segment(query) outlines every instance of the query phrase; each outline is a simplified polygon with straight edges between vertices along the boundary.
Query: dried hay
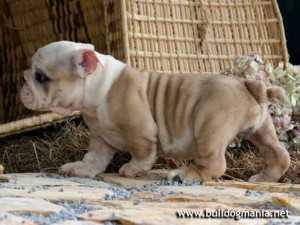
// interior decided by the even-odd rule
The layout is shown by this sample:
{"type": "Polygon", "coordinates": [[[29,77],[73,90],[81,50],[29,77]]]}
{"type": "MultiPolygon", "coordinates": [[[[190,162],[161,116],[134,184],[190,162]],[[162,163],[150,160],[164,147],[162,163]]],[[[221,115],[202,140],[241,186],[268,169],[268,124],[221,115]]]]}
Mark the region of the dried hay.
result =
{"type": "Polygon", "coordinates": [[[1,164],[0,167],[0,175],[4,173],[4,168],[1,164]]]}
{"type": "MultiPolygon", "coordinates": [[[[41,130],[30,132],[20,135],[11,136],[0,140],[0,162],[5,168],[6,173],[21,172],[58,172],[58,168],[64,163],[73,162],[81,159],[87,150],[88,144],[89,131],[81,120],[77,120],[69,122],[51,127],[46,130],[41,130]]],[[[224,176],[225,179],[237,179],[246,180],[252,175],[261,171],[262,167],[262,160],[257,149],[248,142],[244,142],[241,148],[231,149],[226,152],[227,166],[227,170],[224,176]]],[[[283,182],[300,183],[300,154],[295,154],[291,156],[291,166],[289,170],[280,181],[283,182]]],[[[130,156],[128,153],[118,152],[109,166],[106,172],[117,172],[121,165],[130,160],[130,156]]],[[[155,168],[164,168],[169,169],[176,168],[187,163],[185,160],[159,159],[156,164],[155,168]]]]}

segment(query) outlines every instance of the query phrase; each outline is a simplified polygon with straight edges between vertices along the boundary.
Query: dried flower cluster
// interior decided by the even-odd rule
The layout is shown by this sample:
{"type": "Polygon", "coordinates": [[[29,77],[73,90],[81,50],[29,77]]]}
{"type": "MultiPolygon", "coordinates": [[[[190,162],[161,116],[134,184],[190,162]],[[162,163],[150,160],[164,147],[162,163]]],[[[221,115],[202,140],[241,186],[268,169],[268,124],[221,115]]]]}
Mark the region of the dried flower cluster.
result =
{"type": "MultiPolygon", "coordinates": [[[[264,62],[258,53],[251,53],[244,56],[234,58],[234,68],[228,71],[223,74],[239,76],[248,79],[255,79],[262,80],[268,87],[273,86],[280,86],[284,89],[289,100],[289,104],[283,102],[273,101],[268,102],[269,111],[274,123],[278,135],[280,140],[289,151],[300,151],[300,75],[300,66],[294,66],[291,64],[284,66],[284,63],[279,63],[278,67],[274,69],[271,64],[264,62]]],[[[239,146],[241,141],[237,141],[230,146],[233,147],[237,145],[239,146]]]]}

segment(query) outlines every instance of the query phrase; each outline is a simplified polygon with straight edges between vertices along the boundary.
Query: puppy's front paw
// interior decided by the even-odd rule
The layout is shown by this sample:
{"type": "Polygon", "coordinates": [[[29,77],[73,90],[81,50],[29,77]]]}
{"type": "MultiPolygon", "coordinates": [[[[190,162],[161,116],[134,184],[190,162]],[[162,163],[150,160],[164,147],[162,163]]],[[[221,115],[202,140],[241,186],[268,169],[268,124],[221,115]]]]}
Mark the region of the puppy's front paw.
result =
{"type": "Polygon", "coordinates": [[[119,173],[119,174],[126,177],[130,177],[132,178],[136,177],[136,176],[140,171],[137,167],[133,166],[131,162],[125,164],[120,168],[119,173]]]}
{"type": "Polygon", "coordinates": [[[61,166],[59,172],[62,174],[67,174],[73,176],[86,177],[90,178],[94,178],[98,173],[98,172],[88,165],[81,161],[79,161],[72,163],[68,163],[61,166]]]}

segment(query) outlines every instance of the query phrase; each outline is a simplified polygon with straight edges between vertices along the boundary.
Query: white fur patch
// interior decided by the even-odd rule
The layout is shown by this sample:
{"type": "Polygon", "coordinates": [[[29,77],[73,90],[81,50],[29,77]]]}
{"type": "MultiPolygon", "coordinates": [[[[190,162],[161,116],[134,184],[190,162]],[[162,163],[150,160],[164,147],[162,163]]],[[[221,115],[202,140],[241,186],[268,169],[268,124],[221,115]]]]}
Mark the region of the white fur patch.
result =
{"type": "Polygon", "coordinates": [[[91,75],[86,78],[86,96],[87,100],[94,103],[97,102],[102,102],[106,97],[111,87],[114,82],[119,76],[124,68],[125,68],[126,64],[122,63],[122,62],[115,59],[111,56],[103,55],[99,53],[96,53],[96,55],[103,66],[104,68],[101,67],[101,65],[98,65],[97,69],[94,74],[91,75]]]}
{"type": "Polygon", "coordinates": [[[109,92],[114,82],[118,78],[122,71],[127,65],[115,59],[111,56],[103,55],[99,53],[95,53],[103,67],[99,64],[94,74],[90,75],[86,78],[86,87],[85,96],[87,101],[93,104],[97,103],[97,109],[98,119],[101,119],[101,122],[105,123],[109,122],[106,110],[107,110],[106,99],[109,92]]]}

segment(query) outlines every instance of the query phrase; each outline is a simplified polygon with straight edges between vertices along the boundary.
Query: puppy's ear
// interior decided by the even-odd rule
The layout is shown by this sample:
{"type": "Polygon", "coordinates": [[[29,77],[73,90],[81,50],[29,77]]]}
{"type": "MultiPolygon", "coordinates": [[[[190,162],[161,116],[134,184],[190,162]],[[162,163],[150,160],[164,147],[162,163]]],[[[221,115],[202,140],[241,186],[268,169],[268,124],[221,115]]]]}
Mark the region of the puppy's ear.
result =
{"type": "Polygon", "coordinates": [[[76,74],[77,74],[82,77],[85,77],[95,72],[96,69],[99,62],[99,60],[95,54],[93,50],[89,49],[83,49],[77,51],[74,57],[74,59],[76,74]]]}

